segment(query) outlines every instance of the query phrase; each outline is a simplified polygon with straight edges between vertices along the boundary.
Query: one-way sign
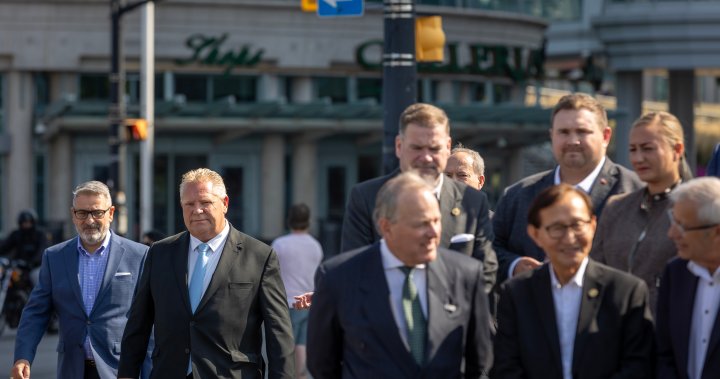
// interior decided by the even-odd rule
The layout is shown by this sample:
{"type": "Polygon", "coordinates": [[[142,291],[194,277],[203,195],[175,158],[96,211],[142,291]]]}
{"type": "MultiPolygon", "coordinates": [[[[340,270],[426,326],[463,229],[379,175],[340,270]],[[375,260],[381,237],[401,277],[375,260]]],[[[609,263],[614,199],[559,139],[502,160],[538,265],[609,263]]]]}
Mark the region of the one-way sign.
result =
{"type": "Polygon", "coordinates": [[[362,16],[364,11],[364,0],[318,0],[318,5],[317,14],[321,17],[341,17],[362,16]]]}

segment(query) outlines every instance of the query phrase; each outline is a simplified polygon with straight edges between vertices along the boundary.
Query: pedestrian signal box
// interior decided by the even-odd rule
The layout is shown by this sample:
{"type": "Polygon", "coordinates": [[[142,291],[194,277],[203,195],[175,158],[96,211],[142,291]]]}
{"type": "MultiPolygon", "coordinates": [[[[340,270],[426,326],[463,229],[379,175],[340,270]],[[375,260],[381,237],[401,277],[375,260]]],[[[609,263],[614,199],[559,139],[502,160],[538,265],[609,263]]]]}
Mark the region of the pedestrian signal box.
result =
{"type": "Polygon", "coordinates": [[[139,141],[144,141],[147,137],[147,130],[148,124],[146,119],[125,119],[125,125],[127,129],[127,135],[130,140],[139,141]]]}
{"type": "Polygon", "coordinates": [[[415,28],[416,46],[416,61],[421,62],[442,62],[444,58],[444,48],[446,40],[445,35],[442,29],[442,18],[439,16],[417,16],[415,28]]]}

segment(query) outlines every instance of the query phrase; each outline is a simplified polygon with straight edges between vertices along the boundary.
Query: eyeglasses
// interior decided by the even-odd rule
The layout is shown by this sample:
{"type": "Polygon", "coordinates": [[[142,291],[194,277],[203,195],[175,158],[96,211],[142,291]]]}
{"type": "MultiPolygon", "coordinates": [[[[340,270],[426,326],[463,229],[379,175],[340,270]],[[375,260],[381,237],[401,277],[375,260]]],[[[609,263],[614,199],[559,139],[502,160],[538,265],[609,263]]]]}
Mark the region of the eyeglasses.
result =
{"type": "Polygon", "coordinates": [[[550,237],[555,239],[559,239],[565,236],[568,230],[575,234],[579,234],[585,232],[587,227],[591,222],[591,220],[576,220],[569,224],[557,223],[545,227],[546,231],[550,237]]]}
{"type": "Polygon", "coordinates": [[[668,209],[667,212],[671,225],[671,227],[676,227],[680,231],[681,235],[685,235],[686,232],[701,230],[708,229],[720,225],[719,223],[708,224],[692,227],[688,227],[684,226],[676,221],[674,217],[671,209],[668,209]]]}
{"type": "Polygon", "coordinates": [[[104,210],[73,210],[74,215],[77,219],[81,220],[85,220],[89,217],[87,216],[92,216],[93,219],[99,219],[103,218],[106,213],[112,208],[112,206],[104,210]]]}

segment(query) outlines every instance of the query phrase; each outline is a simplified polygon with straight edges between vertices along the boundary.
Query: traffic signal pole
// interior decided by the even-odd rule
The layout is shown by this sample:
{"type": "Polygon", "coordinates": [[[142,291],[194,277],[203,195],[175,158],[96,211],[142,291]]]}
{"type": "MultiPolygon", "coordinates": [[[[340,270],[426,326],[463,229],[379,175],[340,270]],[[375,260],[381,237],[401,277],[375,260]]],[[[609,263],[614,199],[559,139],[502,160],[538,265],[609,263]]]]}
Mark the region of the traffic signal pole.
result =
{"type": "Polygon", "coordinates": [[[395,138],[398,134],[399,126],[399,117],[403,110],[417,101],[417,68],[415,56],[415,0],[384,0],[384,7],[383,83],[382,93],[384,134],[382,151],[383,155],[382,169],[384,174],[388,174],[397,168],[399,163],[395,153],[395,138]]]}

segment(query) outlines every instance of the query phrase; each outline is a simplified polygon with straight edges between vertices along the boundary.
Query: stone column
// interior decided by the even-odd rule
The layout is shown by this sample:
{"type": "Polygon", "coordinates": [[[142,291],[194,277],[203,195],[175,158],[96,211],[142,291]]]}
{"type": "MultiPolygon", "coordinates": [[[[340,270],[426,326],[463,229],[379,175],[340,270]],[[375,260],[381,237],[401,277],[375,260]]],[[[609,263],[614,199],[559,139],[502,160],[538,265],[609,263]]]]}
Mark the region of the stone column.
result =
{"type": "Polygon", "coordinates": [[[694,123],[695,116],[694,112],[695,92],[696,87],[694,70],[669,70],[669,98],[668,102],[669,108],[669,112],[676,116],[682,124],[685,136],[685,147],[687,162],[690,166],[693,172],[695,172],[697,161],[695,138],[694,123]]]}
{"type": "Polygon", "coordinates": [[[614,161],[627,167],[630,168],[630,163],[628,150],[629,144],[629,133],[633,122],[640,117],[642,110],[643,93],[642,90],[642,71],[619,71],[616,75],[617,111],[622,115],[617,117],[616,122],[616,127],[614,132],[615,154],[614,161]]]}
{"type": "Polygon", "coordinates": [[[293,160],[292,187],[292,199],[293,204],[304,202],[309,207],[311,214],[311,221],[310,234],[317,235],[318,228],[317,221],[319,214],[317,195],[317,184],[318,180],[317,161],[317,146],[315,141],[299,140],[295,142],[292,156],[293,160]]]}
{"type": "Polygon", "coordinates": [[[78,183],[73,183],[74,174],[73,163],[72,144],[71,137],[66,134],[59,134],[52,141],[48,142],[48,157],[47,161],[48,183],[49,191],[47,221],[63,223],[63,227],[64,239],[74,234],[73,224],[70,215],[70,208],[72,205],[72,191],[78,183]]]}
{"type": "Polygon", "coordinates": [[[292,98],[290,100],[294,103],[305,103],[313,101],[313,83],[311,77],[299,77],[293,79],[291,93],[292,98]]]}
{"type": "Polygon", "coordinates": [[[262,190],[261,197],[261,235],[265,240],[270,240],[282,235],[285,229],[285,222],[284,218],[285,210],[285,185],[284,181],[285,175],[285,143],[282,134],[269,134],[264,137],[262,149],[262,158],[261,162],[262,172],[260,176],[262,181],[261,186],[262,190]]]}

